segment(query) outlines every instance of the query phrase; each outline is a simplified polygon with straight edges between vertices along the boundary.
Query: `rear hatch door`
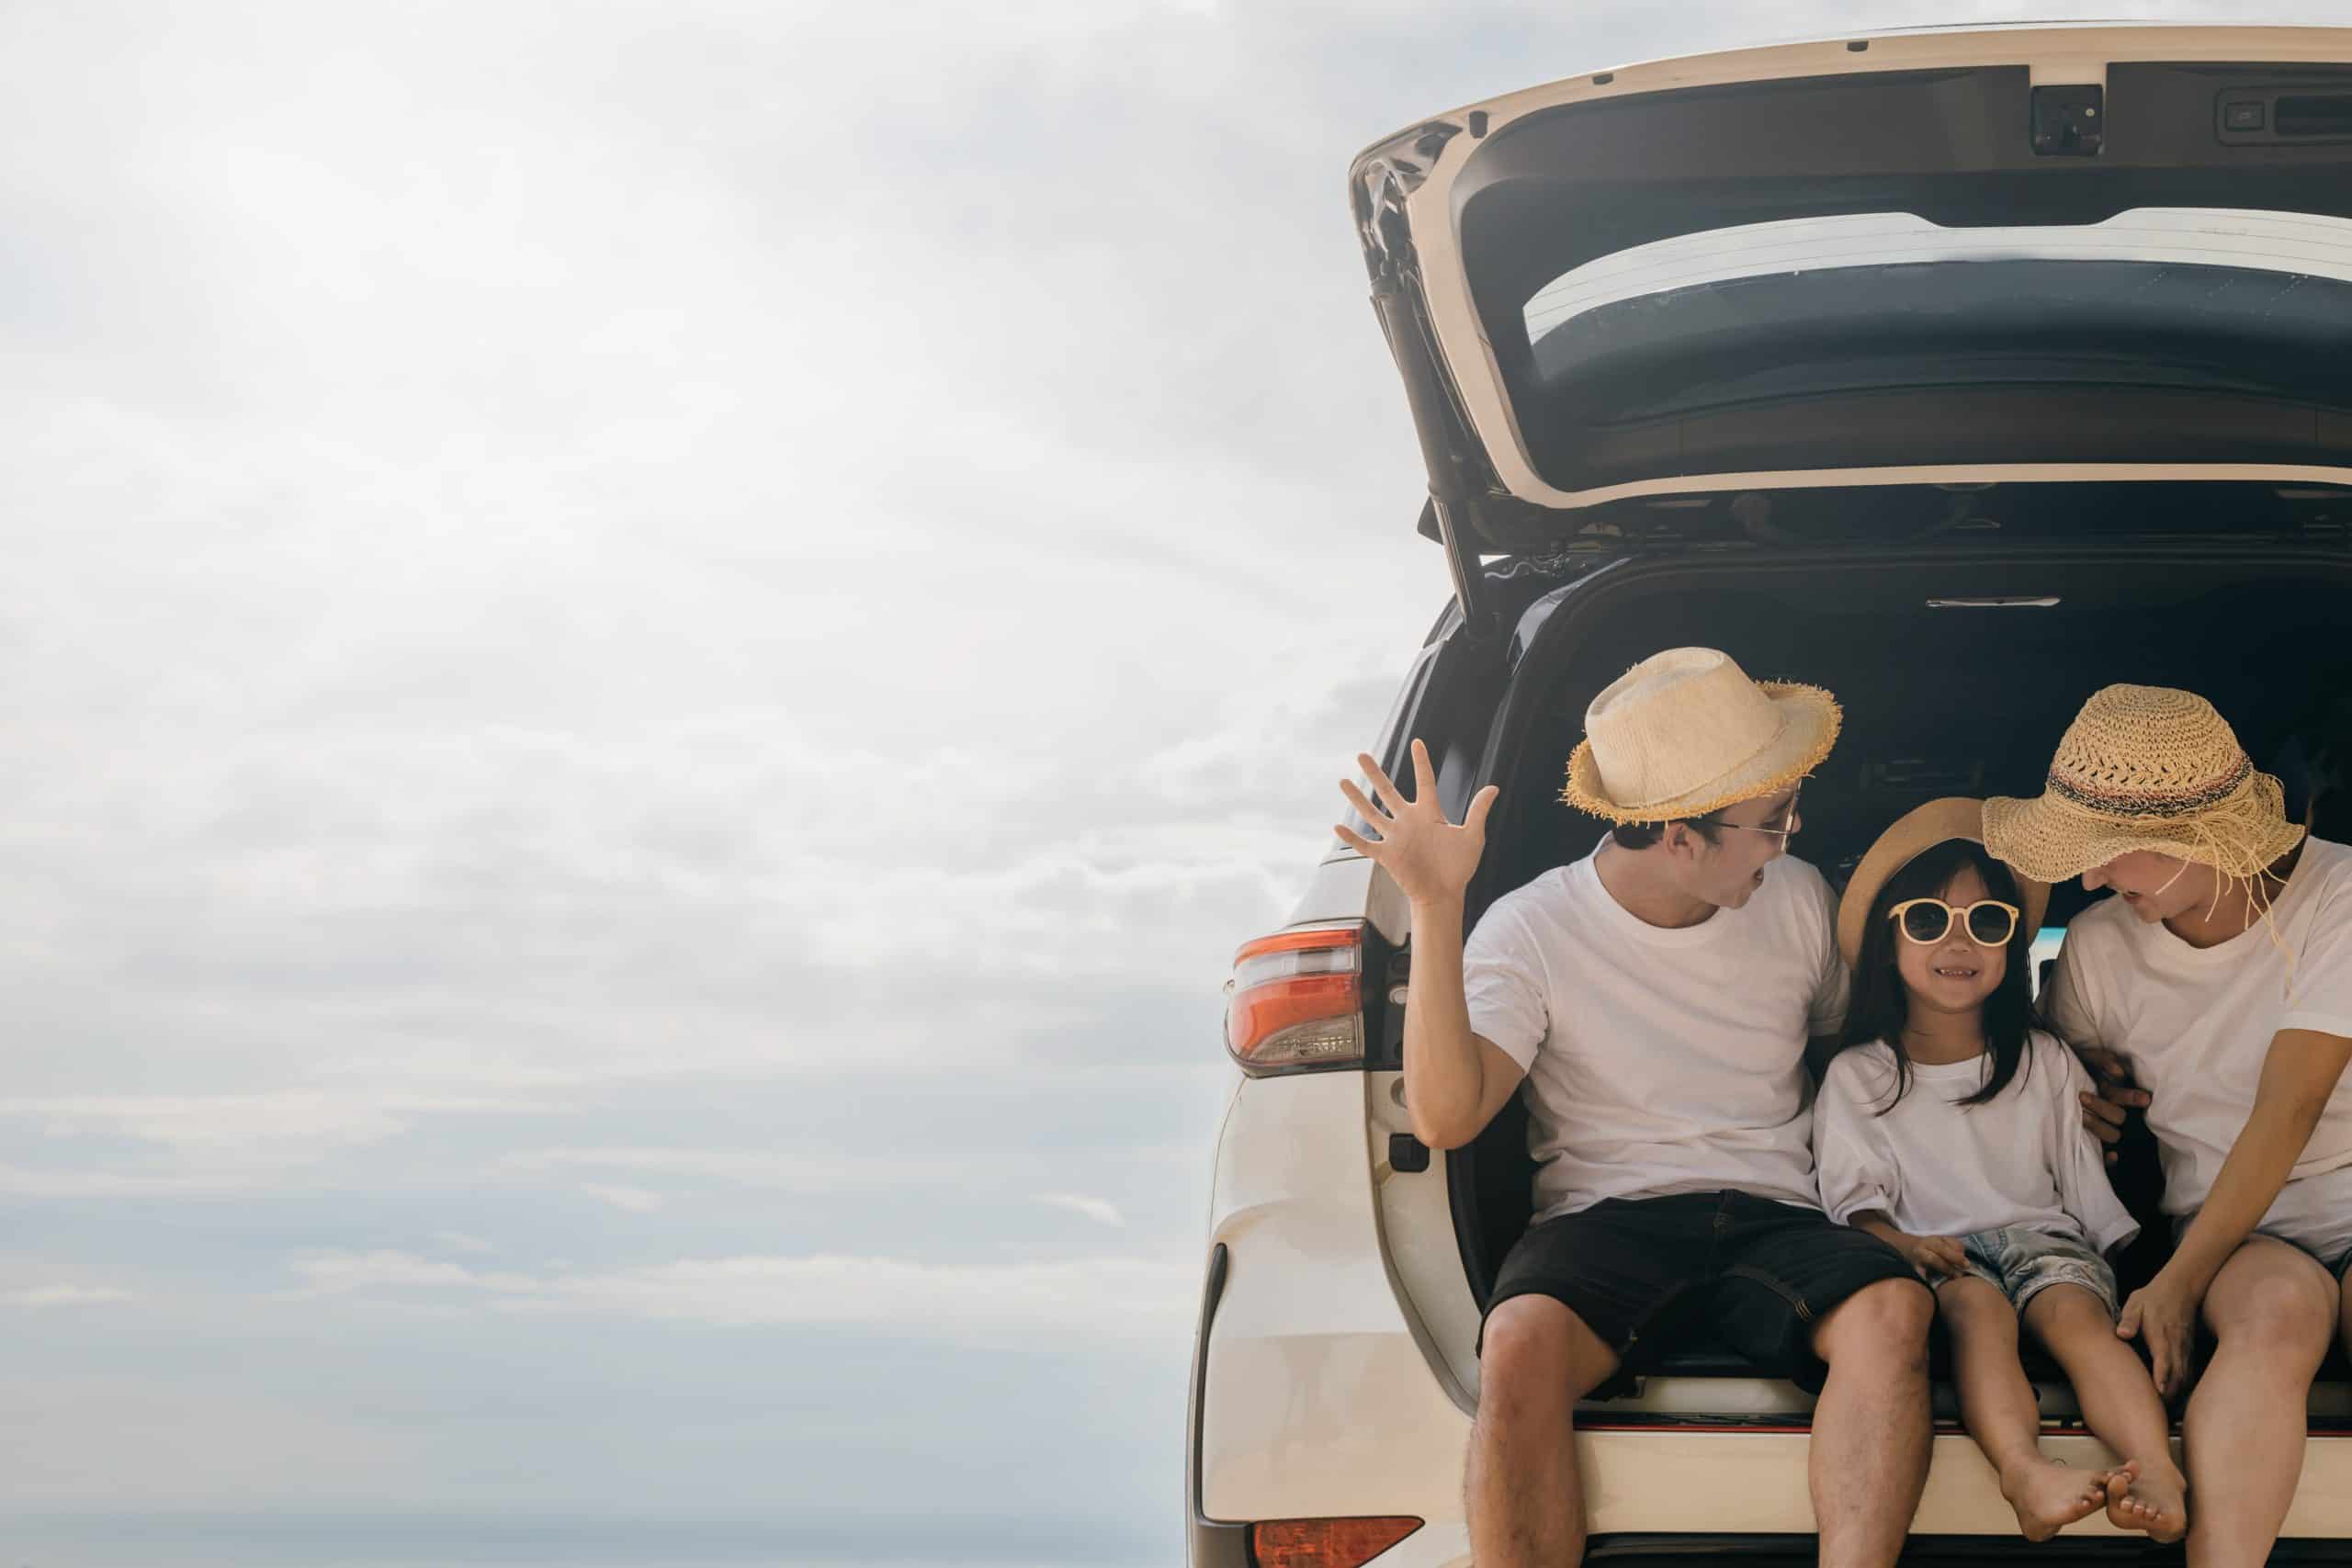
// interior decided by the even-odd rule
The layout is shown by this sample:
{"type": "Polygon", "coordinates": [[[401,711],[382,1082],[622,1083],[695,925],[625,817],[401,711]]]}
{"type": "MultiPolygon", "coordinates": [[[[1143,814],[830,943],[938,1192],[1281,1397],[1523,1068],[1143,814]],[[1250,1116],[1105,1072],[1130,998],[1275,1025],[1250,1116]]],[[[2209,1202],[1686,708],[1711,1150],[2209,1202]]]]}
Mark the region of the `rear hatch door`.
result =
{"type": "Polygon", "coordinates": [[[2066,27],[1891,34],[1698,57],[1587,75],[1454,111],[1374,144],[1352,164],[1350,192],[1382,317],[1408,385],[1441,513],[1457,512],[1464,553],[1532,548],[1573,535],[1575,514],[1627,499],[1828,487],[2200,479],[2306,486],[2352,483],[2352,28],[2066,27]]]}

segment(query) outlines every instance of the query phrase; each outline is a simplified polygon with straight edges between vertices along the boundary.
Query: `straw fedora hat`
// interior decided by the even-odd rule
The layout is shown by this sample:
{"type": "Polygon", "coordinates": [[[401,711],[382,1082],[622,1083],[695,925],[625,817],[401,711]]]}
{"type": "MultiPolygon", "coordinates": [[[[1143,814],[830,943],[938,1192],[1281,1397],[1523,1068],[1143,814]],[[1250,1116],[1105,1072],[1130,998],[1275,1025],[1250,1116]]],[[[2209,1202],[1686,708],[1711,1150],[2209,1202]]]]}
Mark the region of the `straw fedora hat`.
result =
{"type": "Polygon", "coordinates": [[[2251,880],[2295,847],[2305,829],[2285,818],[2280,781],[2256,770],[2231,728],[2208,701],[2189,692],[2117,683],[2094,694],[2064,733],[2049,770],[2045,793],[2036,799],[1994,798],[1984,802],[1985,842],[1998,857],[2027,874],[2055,883],[2134,851],[2150,851],[2212,866],[2233,880],[2251,880]]]}
{"type": "MultiPolygon", "coordinates": [[[[1925,804],[1899,818],[1882,833],[1850,875],[1838,907],[1837,936],[1840,952],[1849,968],[1858,960],[1871,908],[1885,884],[1920,854],[1947,840],[1962,840],[1984,845],[1984,802],[1971,797],[1945,797],[1925,804]]],[[[2019,925],[2030,932],[2039,931],[2052,893],[2050,884],[2029,876],[2011,866],[2018,886],[2022,909],[2019,925]]]]}
{"type": "Polygon", "coordinates": [[[1657,823],[1688,818],[1786,788],[1806,775],[1832,749],[1840,727],[1840,708],[1827,691],[1805,684],[1753,682],[1727,654],[1708,648],[1668,649],[1645,660],[1595,697],[1586,712],[1586,735],[1569,758],[1564,802],[1613,823],[1657,823]]]}

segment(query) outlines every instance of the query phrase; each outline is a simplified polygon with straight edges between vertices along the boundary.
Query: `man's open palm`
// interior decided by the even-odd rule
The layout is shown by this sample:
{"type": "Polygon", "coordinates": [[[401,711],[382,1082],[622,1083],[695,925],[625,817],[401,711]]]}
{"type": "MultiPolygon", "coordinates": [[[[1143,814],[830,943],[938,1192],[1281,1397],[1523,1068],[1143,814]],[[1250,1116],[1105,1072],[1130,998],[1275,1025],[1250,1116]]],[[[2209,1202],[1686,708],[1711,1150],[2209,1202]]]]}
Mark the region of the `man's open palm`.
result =
{"type": "Polygon", "coordinates": [[[1460,896],[1474,874],[1484,848],[1486,819],[1499,789],[1488,784],[1471,800],[1462,825],[1449,823],[1438,800],[1434,770],[1423,742],[1416,739],[1410,748],[1414,772],[1414,798],[1407,801],[1371,755],[1360,752],[1357,761],[1378,800],[1370,800],[1353,782],[1343,780],[1339,787],[1377,837],[1369,839],[1342,825],[1334,829],[1340,840],[1381,865],[1410,900],[1428,901],[1460,896]]]}

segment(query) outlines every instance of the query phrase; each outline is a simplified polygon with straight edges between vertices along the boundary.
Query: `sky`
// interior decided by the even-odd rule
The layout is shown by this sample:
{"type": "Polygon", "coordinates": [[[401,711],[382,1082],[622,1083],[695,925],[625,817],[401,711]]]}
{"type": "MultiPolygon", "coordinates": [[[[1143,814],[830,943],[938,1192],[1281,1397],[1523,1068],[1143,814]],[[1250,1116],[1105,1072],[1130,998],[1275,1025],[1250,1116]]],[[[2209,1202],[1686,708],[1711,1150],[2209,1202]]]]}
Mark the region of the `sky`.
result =
{"type": "MultiPolygon", "coordinates": [[[[1218,992],[1237,943],[1280,925],[1325,844],[1340,774],[1373,733],[1447,590],[1439,552],[1411,532],[1422,479],[1343,205],[1346,162],[1374,137],[1464,101],[1628,61],[1881,25],[2032,17],[2016,6],[1270,6],[1190,0],[1045,0],[1014,7],[752,3],[39,4],[0,6],[0,708],[9,740],[0,782],[0,1312],[11,1419],[0,1425],[0,1550],[12,1563],[1177,1564],[1184,1384],[1225,1063],[1218,992]]],[[[2141,14],[2226,18],[2228,7],[2141,4],[2141,14]]]]}

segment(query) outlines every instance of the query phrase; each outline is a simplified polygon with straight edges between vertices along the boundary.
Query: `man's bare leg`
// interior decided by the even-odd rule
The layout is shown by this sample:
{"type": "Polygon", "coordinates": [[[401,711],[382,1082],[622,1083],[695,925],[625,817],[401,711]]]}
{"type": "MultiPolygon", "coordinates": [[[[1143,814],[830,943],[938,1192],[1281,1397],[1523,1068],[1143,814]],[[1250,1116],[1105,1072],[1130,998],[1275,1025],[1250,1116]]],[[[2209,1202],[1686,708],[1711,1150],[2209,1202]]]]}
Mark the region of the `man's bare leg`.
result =
{"type": "Polygon", "coordinates": [[[2189,1568],[2257,1568],[2266,1562],[2293,1497],[2304,1458],[2308,1390],[2338,1323],[2337,1286],[2312,1258],[2286,1243],[2256,1235],[2222,1266],[2205,1299],[2202,1312],[2219,1344],[2188,1406],[2182,1427],[2193,1511],[2187,1547],[2189,1568]]]}
{"type": "Polygon", "coordinates": [[[1926,1342],[1935,1303],[1925,1285],[1909,1280],[1884,1280],[1865,1288],[1830,1312],[1815,1330],[1813,1348],[1830,1369],[1815,1413],[1809,1459],[1810,1483],[1822,1568],[1885,1568],[1896,1562],[1925,1486],[1930,1432],[1926,1342]]]}
{"type": "Polygon", "coordinates": [[[2142,1530],[2162,1543],[2179,1540],[2188,1527],[2187,1482],[2173,1457],[2169,1422],[2149,1372],[2128,1344],[2115,1336],[2113,1317],[2098,1295],[2073,1284],[2056,1284],[2038,1292],[2027,1303],[2025,1322],[2066,1372],[2090,1431],[2126,1459],[2127,1470],[2116,1472],[2105,1503],[2110,1521],[2121,1529],[2142,1530]]]}
{"type": "MultiPolygon", "coordinates": [[[[2003,1495],[2016,1513],[2021,1532],[2029,1540],[2042,1541],[2107,1505],[2106,1472],[2078,1471],[2045,1455],[2040,1446],[2041,1422],[2036,1396],[2019,1361],[2018,1313],[2005,1293],[1982,1279],[1971,1277],[1947,1281],[1937,1288],[1937,1306],[1952,1337],[1955,1378],[1962,1422],[1997,1473],[2003,1495]]],[[[2106,1336],[2129,1359],[2131,1352],[2115,1340],[2109,1322],[2106,1336]]]]}
{"type": "Polygon", "coordinates": [[[1479,1401],[1465,1468],[1464,1500],[1473,1559],[1482,1568],[1567,1568],[1582,1560],[1587,1525],[1573,1450],[1573,1404],[1613,1372],[1619,1358],[1563,1303],[1543,1295],[1521,1295],[1504,1302],[1489,1314],[1484,1326],[1479,1401]]]}

